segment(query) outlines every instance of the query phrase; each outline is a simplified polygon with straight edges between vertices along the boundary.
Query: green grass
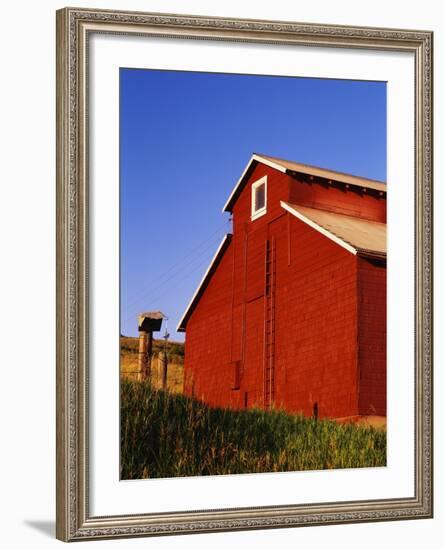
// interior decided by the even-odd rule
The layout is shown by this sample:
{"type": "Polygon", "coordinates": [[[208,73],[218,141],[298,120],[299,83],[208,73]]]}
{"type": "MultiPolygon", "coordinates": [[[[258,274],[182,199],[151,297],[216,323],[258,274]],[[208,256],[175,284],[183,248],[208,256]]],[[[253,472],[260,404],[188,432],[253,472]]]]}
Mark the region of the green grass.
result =
{"type": "Polygon", "coordinates": [[[261,410],[235,411],[227,409],[211,408],[196,400],[180,395],[175,395],[152,389],[148,383],[121,380],[121,479],[133,479],[224,474],[271,472],[386,466],[386,434],[384,430],[337,423],[327,420],[316,420],[279,411],[266,412],[261,410]]]}

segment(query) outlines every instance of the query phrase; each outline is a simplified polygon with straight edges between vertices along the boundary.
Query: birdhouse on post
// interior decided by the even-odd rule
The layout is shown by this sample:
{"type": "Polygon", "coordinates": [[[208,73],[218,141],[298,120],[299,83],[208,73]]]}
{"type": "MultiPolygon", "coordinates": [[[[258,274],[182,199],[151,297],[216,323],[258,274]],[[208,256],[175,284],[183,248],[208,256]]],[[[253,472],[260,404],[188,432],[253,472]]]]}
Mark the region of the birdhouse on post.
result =
{"type": "Polygon", "coordinates": [[[162,322],[165,317],[163,313],[159,311],[147,312],[139,314],[138,319],[139,341],[139,353],[138,362],[139,378],[142,380],[150,379],[151,375],[151,363],[153,339],[153,332],[157,332],[161,330],[162,322]]]}

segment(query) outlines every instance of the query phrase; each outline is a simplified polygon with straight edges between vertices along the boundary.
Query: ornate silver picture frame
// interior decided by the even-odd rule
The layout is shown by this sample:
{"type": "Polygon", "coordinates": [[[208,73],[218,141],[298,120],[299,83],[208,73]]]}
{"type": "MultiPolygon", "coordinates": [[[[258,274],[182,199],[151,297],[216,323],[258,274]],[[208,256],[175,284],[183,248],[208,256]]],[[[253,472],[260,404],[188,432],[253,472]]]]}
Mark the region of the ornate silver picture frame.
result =
{"type": "Polygon", "coordinates": [[[341,26],[272,21],[247,20],[168,14],[157,14],[70,8],[57,11],[57,483],[56,527],[58,539],[65,541],[107,538],[213,532],[361,522],[430,518],[433,513],[432,418],[432,175],[432,72],[433,32],[426,31],[341,26]],[[212,40],[229,44],[235,42],[365,50],[370,51],[407,52],[414,56],[415,73],[414,94],[414,198],[415,293],[414,300],[414,424],[414,496],[378,499],[295,504],[172,511],[161,509],[147,513],[98,516],[91,513],[89,427],[90,404],[89,385],[89,345],[91,337],[88,322],[89,299],[89,222],[95,210],[89,199],[89,111],[88,80],[89,40],[94,33],[126,36],[178,38],[197,41],[212,40]]]}

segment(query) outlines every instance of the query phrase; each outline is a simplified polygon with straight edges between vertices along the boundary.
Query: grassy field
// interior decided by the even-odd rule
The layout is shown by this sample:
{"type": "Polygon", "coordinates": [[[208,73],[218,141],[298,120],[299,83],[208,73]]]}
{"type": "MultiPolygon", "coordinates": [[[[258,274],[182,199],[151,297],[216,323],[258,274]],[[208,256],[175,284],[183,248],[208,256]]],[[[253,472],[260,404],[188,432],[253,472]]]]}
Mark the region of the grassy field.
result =
{"type": "MultiPolygon", "coordinates": [[[[175,393],[181,393],[183,390],[183,379],[184,347],[183,343],[177,342],[167,342],[166,349],[168,356],[168,366],[167,387],[168,391],[175,393]]],[[[138,372],[138,338],[134,337],[120,336],[120,372],[122,377],[128,379],[133,380],[137,378],[138,372]]],[[[165,345],[164,341],[154,339],[153,344],[152,381],[154,388],[161,388],[161,377],[160,366],[158,362],[158,355],[159,351],[165,351],[165,345]]]]}
{"type": "MultiPolygon", "coordinates": [[[[127,336],[120,336],[120,343],[121,351],[125,353],[138,353],[139,340],[137,337],[127,336]]],[[[176,342],[167,342],[166,347],[168,354],[172,357],[176,359],[181,358],[183,363],[184,351],[184,344],[180,342],[176,342]]],[[[158,339],[153,339],[153,353],[157,353],[164,350],[165,346],[164,340],[158,339]]]]}
{"type": "Polygon", "coordinates": [[[246,473],[291,471],[386,466],[386,431],[368,427],[364,427],[325,420],[316,420],[279,411],[266,412],[261,410],[235,411],[211,408],[196,400],[154,389],[150,384],[123,379],[121,385],[121,479],[130,479],[246,473]]]}

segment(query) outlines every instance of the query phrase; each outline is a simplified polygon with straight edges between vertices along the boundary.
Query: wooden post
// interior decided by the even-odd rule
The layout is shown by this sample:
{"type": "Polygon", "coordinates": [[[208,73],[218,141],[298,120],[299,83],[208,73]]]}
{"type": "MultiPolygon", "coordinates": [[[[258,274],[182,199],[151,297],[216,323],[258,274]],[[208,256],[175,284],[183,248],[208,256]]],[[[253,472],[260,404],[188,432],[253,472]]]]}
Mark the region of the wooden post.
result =
{"type": "Polygon", "coordinates": [[[138,317],[139,341],[139,355],[138,359],[139,375],[139,380],[144,380],[151,379],[151,371],[153,340],[153,332],[158,332],[161,328],[162,320],[166,318],[162,312],[158,311],[140,313],[138,317]]]}
{"type": "Polygon", "coordinates": [[[150,332],[147,332],[147,351],[146,370],[145,379],[151,379],[151,368],[152,356],[153,338],[153,334],[150,330],[150,332]]]}
{"type": "Polygon", "coordinates": [[[164,351],[160,351],[162,352],[159,352],[159,364],[160,368],[161,386],[164,391],[165,390],[167,389],[167,374],[168,362],[167,355],[164,351]]]}
{"type": "Polygon", "coordinates": [[[141,380],[148,380],[151,376],[151,363],[152,347],[153,341],[152,332],[139,331],[139,351],[138,364],[139,376],[141,380]]]}
{"type": "Polygon", "coordinates": [[[142,380],[145,372],[146,372],[147,350],[147,333],[140,331],[139,334],[139,342],[138,365],[138,376],[139,380],[142,380]]]}

